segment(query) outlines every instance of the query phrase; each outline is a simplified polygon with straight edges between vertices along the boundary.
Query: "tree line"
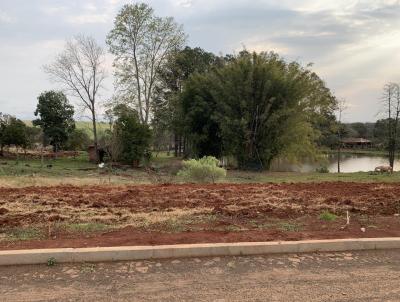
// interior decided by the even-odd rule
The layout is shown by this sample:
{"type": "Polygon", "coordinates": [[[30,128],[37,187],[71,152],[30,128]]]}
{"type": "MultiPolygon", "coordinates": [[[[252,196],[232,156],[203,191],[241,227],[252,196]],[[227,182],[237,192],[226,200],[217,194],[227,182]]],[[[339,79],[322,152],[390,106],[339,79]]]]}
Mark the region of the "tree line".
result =
{"type": "MultiPolygon", "coordinates": [[[[102,118],[98,116],[104,81],[107,76],[105,65],[106,52],[93,37],[80,35],[67,42],[63,51],[56,56],[55,60],[44,68],[53,81],[59,83],[63,92],[49,91],[40,95],[35,113],[37,117],[33,124],[41,129],[43,142],[53,145],[54,150],[66,148],[71,138],[77,131],[73,120],[74,108],[68,101],[67,96],[73,97],[79,105],[90,113],[93,135],[93,144],[97,155],[100,148],[106,149],[111,159],[131,163],[150,156],[150,150],[164,150],[173,148],[174,155],[195,158],[211,155],[220,158],[233,158],[240,168],[259,169],[268,169],[273,159],[277,157],[295,158],[315,156],[320,146],[333,146],[338,143],[338,129],[346,136],[357,132],[357,136],[369,137],[371,127],[363,124],[344,125],[336,120],[335,113],[338,107],[338,101],[320,77],[312,70],[311,65],[304,66],[295,61],[290,62],[273,52],[251,52],[244,50],[236,54],[216,55],[200,48],[186,46],[187,37],[182,26],[170,17],[158,17],[149,5],[142,3],[124,5],[115,18],[113,27],[105,39],[108,50],[114,57],[115,92],[111,100],[107,100],[105,113],[102,118]],[[97,125],[99,119],[107,119],[110,128],[99,136],[97,125]]],[[[383,120],[375,124],[376,131],[387,126],[383,120]]],[[[390,116],[387,121],[392,125],[390,116]]]]}

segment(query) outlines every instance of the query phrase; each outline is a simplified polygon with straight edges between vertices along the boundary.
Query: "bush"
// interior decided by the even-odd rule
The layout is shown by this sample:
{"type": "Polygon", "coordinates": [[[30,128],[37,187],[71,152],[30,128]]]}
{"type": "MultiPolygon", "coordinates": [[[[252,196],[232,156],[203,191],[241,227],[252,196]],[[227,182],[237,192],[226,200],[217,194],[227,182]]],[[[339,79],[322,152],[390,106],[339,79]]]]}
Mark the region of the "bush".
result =
{"type": "Polygon", "coordinates": [[[321,166],[318,168],[316,168],[316,172],[321,173],[329,173],[329,169],[325,166],[321,166]]]}
{"type": "Polygon", "coordinates": [[[70,134],[67,141],[65,147],[66,150],[77,151],[82,151],[87,150],[87,149],[91,142],[91,140],[89,136],[84,129],[73,129],[70,134]]]}
{"type": "Polygon", "coordinates": [[[218,180],[226,177],[226,169],[218,167],[219,160],[211,156],[207,156],[197,160],[195,159],[188,160],[183,162],[183,168],[178,173],[178,175],[186,180],[189,180],[197,182],[210,182],[214,183],[218,180]]]}
{"type": "Polygon", "coordinates": [[[152,133],[148,125],[142,124],[140,122],[136,112],[127,109],[126,111],[119,114],[114,127],[115,135],[117,139],[116,144],[120,145],[120,150],[118,158],[119,161],[129,164],[138,164],[144,157],[149,158],[150,146],[152,133]]]}
{"type": "Polygon", "coordinates": [[[328,221],[335,221],[337,219],[337,215],[334,214],[327,211],[325,211],[321,213],[319,217],[321,220],[328,221]]]}

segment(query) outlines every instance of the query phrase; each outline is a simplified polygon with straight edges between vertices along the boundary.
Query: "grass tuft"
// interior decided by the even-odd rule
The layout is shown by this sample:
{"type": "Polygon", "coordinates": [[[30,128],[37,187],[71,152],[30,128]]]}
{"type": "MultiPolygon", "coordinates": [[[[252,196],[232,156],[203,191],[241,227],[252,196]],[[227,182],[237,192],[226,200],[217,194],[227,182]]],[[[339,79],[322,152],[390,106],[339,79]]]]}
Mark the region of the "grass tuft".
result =
{"type": "Polygon", "coordinates": [[[319,219],[325,221],[335,221],[338,217],[338,216],[334,214],[329,212],[330,211],[326,211],[322,212],[319,216],[319,219]]]}

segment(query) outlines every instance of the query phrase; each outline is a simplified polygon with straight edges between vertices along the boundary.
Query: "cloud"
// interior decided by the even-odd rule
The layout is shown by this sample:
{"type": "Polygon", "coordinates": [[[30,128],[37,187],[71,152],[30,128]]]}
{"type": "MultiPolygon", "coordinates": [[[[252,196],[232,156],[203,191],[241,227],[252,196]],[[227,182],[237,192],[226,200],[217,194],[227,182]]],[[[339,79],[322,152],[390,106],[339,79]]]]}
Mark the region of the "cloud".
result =
{"type": "Polygon", "coordinates": [[[66,12],[68,8],[66,7],[68,6],[44,6],[40,7],[40,9],[43,13],[50,16],[60,14],[66,12]]]}
{"type": "Polygon", "coordinates": [[[8,24],[6,23],[10,24],[15,22],[15,19],[9,15],[5,12],[0,10],[0,25],[1,23],[8,24]]]}
{"type": "Polygon", "coordinates": [[[105,23],[109,22],[110,18],[109,15],[105,14],[81,14],[83,15],[69,16],[66,19],[68,23],[80,25],[87,24],[101,23],[105,23]]]}
{"type": "MultiPolygon", "coordinates": [[[[400,65],[400,0],[278,0],[142,0],[155,9],[155,13],[160,16],[173,16],[177,22],[183,24],[191,46],[198,46],[215,53],[230,53],[240,51],[244,46],[250,50],[263,51],[274,50],[289,60],[297,60],[302,64],[314,63],[313,68],[326,82],[339,98],[346,98],[351,105],[348,115],[349,120],[372,121],[379,110],[379,97],[382,85],[387,81],[400,81],[400,73],[394,66],[400,65]]],[[[0,81],[5,89],[3,99],[11,100],[5,108],[13,110],[15,103],[21,108],[27,108],[31,111],[38,91],[45,88],[49,85],[40,68],[51,59],[62,45],[45,41],[63,41],[79,33],[92,35],[105,47],[105,37],[112,27],[112,21],[123,4],[131,4],[133,0],[38,0],[34,1],[16,0],[1,0],[0,17],[0,65],[3,71],[0,75],[0,81]],[[21,81],[28,82],[23,90],[19,89],[21,81]],[[30,105],[24,106],[27,99],[30,105]]],[[[107,56],[107,65],[110,70],[112,58],[107,56]]],[[[108,87],[108,91],[112,91],[112,82],[108,87]]]]}
{"type": "Polygon", "coordinates": [[[181,6],[187,8],[191,7],[193,4],[193,0],[178,0],[177,3],[178,6],[181,6]]]}

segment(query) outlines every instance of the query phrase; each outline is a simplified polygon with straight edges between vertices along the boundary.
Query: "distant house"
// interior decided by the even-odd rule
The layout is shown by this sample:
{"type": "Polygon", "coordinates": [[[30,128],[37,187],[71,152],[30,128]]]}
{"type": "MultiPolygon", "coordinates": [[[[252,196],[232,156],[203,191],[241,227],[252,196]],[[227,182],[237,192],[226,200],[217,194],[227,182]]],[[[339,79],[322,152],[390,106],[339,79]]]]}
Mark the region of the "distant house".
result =
{"type": "Polygon", "coordinates": [[[341,140],[342,146],[344,148],[371,148],[373,145],[371,141],[363,138],[345,138],[341,140]]]}

